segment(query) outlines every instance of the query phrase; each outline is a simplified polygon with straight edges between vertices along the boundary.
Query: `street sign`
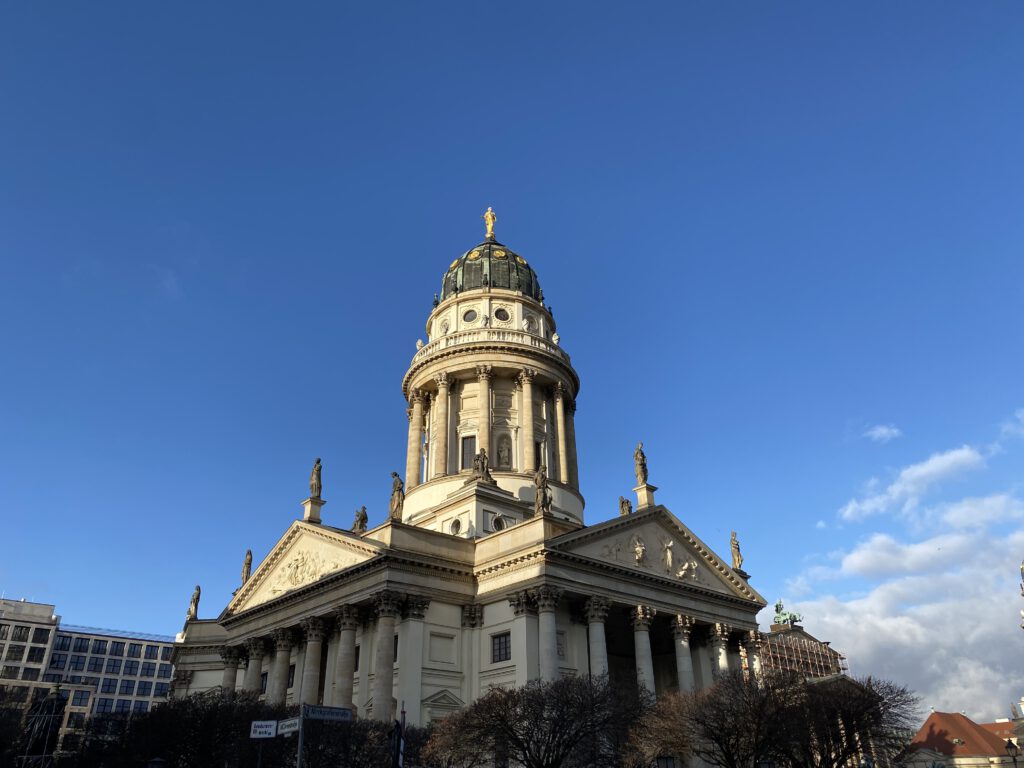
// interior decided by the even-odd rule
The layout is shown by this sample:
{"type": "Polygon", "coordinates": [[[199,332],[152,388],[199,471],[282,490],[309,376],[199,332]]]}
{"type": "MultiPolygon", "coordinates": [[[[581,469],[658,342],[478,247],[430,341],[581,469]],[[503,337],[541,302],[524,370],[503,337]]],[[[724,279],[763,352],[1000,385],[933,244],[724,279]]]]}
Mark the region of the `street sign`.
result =
{"type": "Polygon", "coordinates": [[[277,731],[278,735],[288,735],[299,731],[300,727],[300,718],[296,717],[282,720],[277,723],[278,728],[277,731]]]}
{"type": "Polygon", "coordinates": [[[251,728],[250,738],[257,739],[274,738],[278,732],[278,722],[273,720],[268,721],[252,721],[251,728]]]}
{"type": "Polygon", "coordinates": [[[324,706],[306,705],[303,708],[303,714],[307,719],[316,720],[339,721],[346,722],[352,720],[352,710],[347,708],[324,706]]]}

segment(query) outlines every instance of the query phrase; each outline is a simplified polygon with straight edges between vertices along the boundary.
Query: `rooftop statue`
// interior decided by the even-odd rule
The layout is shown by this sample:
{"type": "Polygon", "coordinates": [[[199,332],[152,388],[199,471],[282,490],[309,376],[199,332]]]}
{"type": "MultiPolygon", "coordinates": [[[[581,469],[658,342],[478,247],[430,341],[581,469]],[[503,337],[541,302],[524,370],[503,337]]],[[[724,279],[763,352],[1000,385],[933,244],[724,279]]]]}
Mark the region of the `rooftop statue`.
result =
{"type": "Polygon", "coordinates": [[[190,603],[186,617],[186,619],[197,619],[198,608],[201,592],[201,587],[197,584],[191,598],[190,603]]]}
{"type": "Polygon", "coordinates": [[[322,485],[321,475],[322,467],[320,458],[316,458],[311,472],[309,484],[310,490],[310,498],[315,499],[321,499],[322,485]]]}
{"type": "Polygon", "coordinates": [[[243,586],[250,578],[252,561],[252,554],[251,549],[248,549],[245,555],[241,576],[241,582],[243,586]]]}
{"type": "Polygon", "coordinates": [[[484,219],[486,226],[486,239],[491,240],[495,240],[494,229],[494,225],[496,221],[496,215],[493,211],[492,207],[489,206],[487,210],[482,217],[484,219]]]}
{"type": "Polygon", "coordinates": [[[354,521],[352,528],[352,532],[365,532],[367,528],[368,517],[366,507],[362,506],[359,510],[356,511],[354,521]]]}
{"type": "Polygon", "coordinates": [[[741,553],[736,531],[731,532],[730,544],[732,559],[732,568],[737,570],[742,568],[743,561],[743,557],[741,553]]]}
{"type": "Polygon", "coordinates": [[[638,442],[636,450],[634,452],[634,469],[638,487],[647,484],[648,476],[647,460],[643,448],[643,442],[638,442]]]}
{"type": "Polygon", "coordinates": [[[400,521],[401,522],[405,496],[404,489],[404,484],[397,472],[392,472],[392,489],[389,510],[390,519],[400,521]]]}
{"type": "Polygon", "coordinates": [[[619,498],[619,512],[620,516],[627,516],[633,513],[632,506],[630,501],[621,495],[619,498]]]}
{"type": "Polygon", "coordinates": [[[794,612],[789,612],[784,610],[783,601],[780,599],[775,606],[776,613],[773,622],[775,624],[785,624],[794,625],[803,620],[802,615],[794,612]]]}

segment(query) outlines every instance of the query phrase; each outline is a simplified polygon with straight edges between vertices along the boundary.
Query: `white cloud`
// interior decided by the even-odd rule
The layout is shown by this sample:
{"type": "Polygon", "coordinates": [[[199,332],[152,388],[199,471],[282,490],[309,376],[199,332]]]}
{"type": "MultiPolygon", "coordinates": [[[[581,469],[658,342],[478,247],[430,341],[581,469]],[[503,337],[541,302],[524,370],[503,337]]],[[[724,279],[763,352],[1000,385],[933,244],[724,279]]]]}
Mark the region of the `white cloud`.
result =
{"type": "MultiPolygon", "coordinates": [[[[902,545],[881,541],[881,548],[900,555],[898,566],[907,572],[855,598],[845,599],[830,594],[785,605],[805,616],[803,624],[812,635],[831,642],[836,649],[848,656],[852,675],[877,675],[906,685],[922,696],[922,705],[944,711],[965,711],[979,722],[1007,715],[1008,705],[1024,694],[1024,674],[1017,659],[1022,638],[1017,616],[1021,601],[1016,583],[1019,553],[1024,549],[1024,532],[1017,532],[1009,537],[940,536],[918,544],[902,545]],[[958,553],[955,557],[931,558],[937,546],[958,553]],[[910,574],[913,565],[920,569],[910,574]]],[[[870,566],[868,559],[861,559],[857,567],[870,566]]]]}
{"type": "Polygon", "coordinates": [[[1018,519],[1024,516],[1024,501],[1004,493],[977,498],[977,497],[966,498],[954,503],[940,505],[936,511],[941,517],[942,522],[956,529],[975,528],[984,528],[991,524],[1018,519]]]}
{"type": "Polygon", "coordinates": [[[823,520],[819,520],[818,520],[815,525],[815,529],[822,530],[827,528],[827,523],[823,520]]]}
{"type": "Polygon", "coordinates": [[[844,574],[876,579],[903,574],[945,572],[956,570],[965,558],[972,556],[980,543],[976,535],[959,532],[938,535],[920,542],[912,543],[900,543],[888,534],[876,533],[860,544],[842,558],[841,570],[844,574]]]}
{"type": "Polygon", "coordinates": [[[838,513],[843,520],[857,521],[898,508],[904,512],[910,512],[917,508],[923,496],[930,487],[944,480],[950,479],[965,472],[984,467],[985,462],[982,456],[975,448],[966,445],[942,453],[934,454],[925,461],[902,468],[895,480],[882,492],[849,501],[838,513]]]}
{"type": "Polygon", "coordinates": [[[866,430],[861,436],[871,439],[873,442],[886,443],[903,435],[902,431],[894,425],[875,425],[866,430]]]}

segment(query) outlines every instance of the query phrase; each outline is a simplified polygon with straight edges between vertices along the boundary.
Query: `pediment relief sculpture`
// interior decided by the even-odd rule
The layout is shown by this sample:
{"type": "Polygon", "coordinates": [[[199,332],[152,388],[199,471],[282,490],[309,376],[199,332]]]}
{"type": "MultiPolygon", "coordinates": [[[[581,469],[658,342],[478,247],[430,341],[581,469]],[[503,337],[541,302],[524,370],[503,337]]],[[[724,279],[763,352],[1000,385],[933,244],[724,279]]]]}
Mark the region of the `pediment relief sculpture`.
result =
{"type": "Polygon", "coordinates": [[[339,559],[326,557],[319,552],[299,551],[286,561],[274,576],[271,582],[270,591],[275,596],[318,580],[324,575],[341,569],[345,566],[339,559]]]}

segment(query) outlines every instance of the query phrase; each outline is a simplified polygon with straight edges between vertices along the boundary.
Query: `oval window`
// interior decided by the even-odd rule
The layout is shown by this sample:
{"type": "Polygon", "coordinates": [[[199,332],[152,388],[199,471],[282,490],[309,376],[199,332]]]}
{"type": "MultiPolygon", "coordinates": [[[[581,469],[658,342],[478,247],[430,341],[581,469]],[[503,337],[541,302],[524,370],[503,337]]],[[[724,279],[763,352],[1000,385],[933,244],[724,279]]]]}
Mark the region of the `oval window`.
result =
{"type": "Polygon", "coordinates": [[[451,522],[450,527],[450,533],[453,535],[459,535],[462,527],[461,520],[456,519],[451,522]]]}
{"type": "Polygon", "coordinates": [[[477,312],[474,310],[467,310],[463,315],[464,322],[470,323],[474,322],[477,318],[477,312]]]}
{"type": "Polygon", "coordinates": [[[499,516],[495,516],[493,520],[493,529],[496,531],[500,531],[506,528],[505,520],[499,516]]]}
{"type": "Polygon", "coordinates": [[[506,322],[511,318],[507,310],[503,308],[499,308],[495,310],[494,315],[496,319],[503,322],[506,322]]]}

